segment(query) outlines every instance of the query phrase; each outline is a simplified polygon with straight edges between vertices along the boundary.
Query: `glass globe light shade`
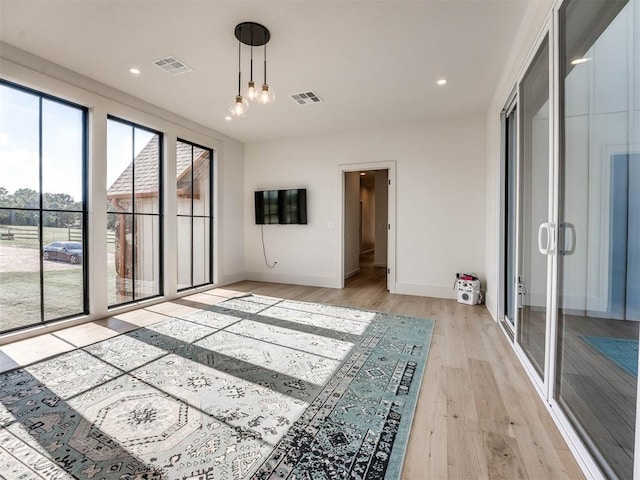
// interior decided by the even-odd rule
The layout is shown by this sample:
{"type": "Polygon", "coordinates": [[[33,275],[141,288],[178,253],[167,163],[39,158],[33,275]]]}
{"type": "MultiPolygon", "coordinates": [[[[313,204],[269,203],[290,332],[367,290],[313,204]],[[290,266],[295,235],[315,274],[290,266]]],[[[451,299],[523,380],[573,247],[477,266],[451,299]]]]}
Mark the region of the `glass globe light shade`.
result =
{"type": "Polygon", "coordinates": [[[245,95],[244,97],[250,101],[254,101],[258,99],[259,94],[258,90],[255,86],[255,82],[251,81],[250,81],[246,90],[245,95]]]}
{"type": "Polygon", "coordinates": [[[235,101],[229,108],[230,113],[235,117],[239,117],[240,118],[245,116],[249,107],[249,103],[246,98],[239,95],[235,97],[235,101]]]}
{"type": "Polygon", "coordinates": [[[267,105],[274,103],[275,98],[275,94],[273,90],[267,84],[263,84],[262,89],[258,97],[258,101],[260,104],[267,105]]]}

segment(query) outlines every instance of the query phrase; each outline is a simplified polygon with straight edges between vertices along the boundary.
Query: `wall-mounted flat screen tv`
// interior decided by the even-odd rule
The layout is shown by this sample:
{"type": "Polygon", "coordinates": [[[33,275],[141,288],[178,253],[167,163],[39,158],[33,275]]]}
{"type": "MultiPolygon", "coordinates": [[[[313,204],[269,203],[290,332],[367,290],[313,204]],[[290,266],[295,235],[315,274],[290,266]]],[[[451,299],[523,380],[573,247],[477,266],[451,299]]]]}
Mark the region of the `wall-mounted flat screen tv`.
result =
{"type": "Polygon", "coordinates": [[[281,190],[277,190],[255,191],[255,222],[260,225],[267,224],[307,224],[307,193],[306,189],[285,189],[281,190]]]}

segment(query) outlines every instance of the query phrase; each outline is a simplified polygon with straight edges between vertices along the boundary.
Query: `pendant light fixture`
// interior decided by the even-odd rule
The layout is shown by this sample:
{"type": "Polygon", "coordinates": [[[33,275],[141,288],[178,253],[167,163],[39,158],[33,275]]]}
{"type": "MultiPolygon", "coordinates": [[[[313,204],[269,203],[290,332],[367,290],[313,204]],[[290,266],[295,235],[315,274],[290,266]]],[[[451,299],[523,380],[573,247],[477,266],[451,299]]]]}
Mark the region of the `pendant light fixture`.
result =
{"type": "Polygon", "coordinates": [[[267,83],[266,72],[266,45],[270,39],[270,33],[268,29],[262,25],[254,22],[243,22],[235,26],[235,36],[238,40],[238,93],[235,99],[229,110],[236,117],[243,117],[245,116],[249,106],[248,100],[256,100],[261,104],[269,104],[273,103],[275,97],[272,90],[267,83]],[[257,89],[253,79],[253,46],[264,46],[264,82],[260,90],[257,89]],[[241,93],[241,53],[242,43],[251,47],[250,68],[250,77],[244,97],[241,93]]]}
{"type": "Polygon", "coordinates": [[[245,95],[246,98],[251,101],[257,100],[258,96],[258,91],[255,87],[255,84],[253,80],[253,45],[251,45],[250,52],[251,52],[250,61],[250,79],[245,95]]]}
{"type": "Polygon", "coordinates": [[[262,86],[261,92],[259,93],[258,100],[259,103],[265,105],[269,105],[273,103],[275,99],[275,94],[273,90],[269,86],[267,83],[267,74],[266,47],[266,43],[264,46],[264,82],[262,86]]]}
{"type": "MultiPolygon", "coordinates": [[[[241,46],[240,39],[236,33],[239,40],[238,47],[238,92],[235,98],[235,101],[229,108],[230,113],[235,117],[240,118],[244,117],[249,107],[249,103],[246,98],[241,95],[241,46]]],[[[240,26],[240,32],[242,28],[240,24],[236,29],[237,32],[240,26]]]]}

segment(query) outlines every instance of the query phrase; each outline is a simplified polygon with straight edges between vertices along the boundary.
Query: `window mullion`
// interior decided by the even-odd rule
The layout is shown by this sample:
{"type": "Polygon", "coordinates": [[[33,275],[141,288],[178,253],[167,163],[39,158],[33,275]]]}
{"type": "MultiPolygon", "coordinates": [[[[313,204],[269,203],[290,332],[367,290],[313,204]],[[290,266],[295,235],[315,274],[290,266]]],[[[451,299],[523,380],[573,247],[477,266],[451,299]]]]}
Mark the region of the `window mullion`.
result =
{"type": "Polygon", "coordinates": [[[45,319],[44,290],[44,270],[43,247],[43,208],[44,204],[43,197],[43,99],[40,95],[39,99],[38,138],[39,151],[38,155],[39,159],[39,198],[38,227],[39,247],[40,293],[40,317],[42,323],[45,319]]]}

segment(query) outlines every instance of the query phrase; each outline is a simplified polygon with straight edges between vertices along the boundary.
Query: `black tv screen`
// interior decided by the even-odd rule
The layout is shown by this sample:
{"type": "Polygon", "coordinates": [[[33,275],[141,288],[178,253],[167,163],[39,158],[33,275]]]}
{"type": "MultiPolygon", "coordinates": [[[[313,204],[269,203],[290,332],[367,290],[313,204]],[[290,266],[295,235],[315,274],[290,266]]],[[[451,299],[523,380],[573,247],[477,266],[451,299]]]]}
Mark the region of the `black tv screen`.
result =
{"type": "Polygon", "coordinates": [[[307,224],[307,208],[306,189],[285,189],[281,190],[255,191],[255,220],[256,224],[307,224]]]}

